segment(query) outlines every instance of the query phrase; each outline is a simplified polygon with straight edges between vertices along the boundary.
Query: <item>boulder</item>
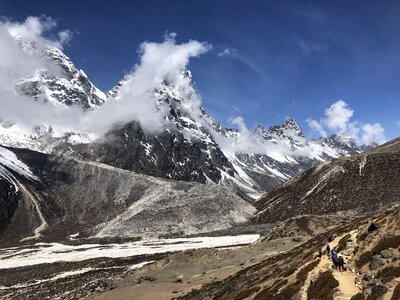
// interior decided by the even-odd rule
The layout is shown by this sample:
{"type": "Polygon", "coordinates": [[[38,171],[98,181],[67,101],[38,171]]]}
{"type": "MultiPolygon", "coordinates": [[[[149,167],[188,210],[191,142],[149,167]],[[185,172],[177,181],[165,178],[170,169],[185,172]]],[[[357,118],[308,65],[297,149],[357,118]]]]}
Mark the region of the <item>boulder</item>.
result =
{"type": "Polygon", "coordinates": [[[371,274],[367,273],[365,273],[362,278],[363,280],[368,281],[372,279],[373,277],[371,274]]]}
{"type": "Polygon", "coordinates": [[[392,251],[390,250],[382,250],[380,253],[381,257],[384,258],[388,259],[389,258],[393,258],[394,255],[392,251]]]}
{"type": "Polygon", "coordinates": [[[370,270],[374,270],[384,265],[385,263],[385,261],[377,256],[374,256],[371,261],[369,267],[370,270]]]}
{"type": "Polygon", "coordinates": [[[273,276],[276,277],[280,275],[280,274],[284,272],[284,270],[282,268],[278,267],[274,269],[272,273],[273,276]]]}
{"type": "Polygon", "coordinates": [[[348,249],[352,248],[354,245],[355,244],[351,241],[347,241],[346,243],[346,247],[344,248],[348,249]]]}
{"type": "Polygon", "coordinates": [[[388,289],[385,285],[381,284],[380,284],[378,285],[377,285],[373,287],[372,287],[371,291],[371,295],[374,296],[380,296],[386,293],[387,293],[388,289]]]}
{"type": "Polygon", "coordinates": [[[374,231],[378,229],[377,225],[373,223],[371,223],[368,228],[368,230],[367,228],[368,233],[372,233],[374,231]]]}

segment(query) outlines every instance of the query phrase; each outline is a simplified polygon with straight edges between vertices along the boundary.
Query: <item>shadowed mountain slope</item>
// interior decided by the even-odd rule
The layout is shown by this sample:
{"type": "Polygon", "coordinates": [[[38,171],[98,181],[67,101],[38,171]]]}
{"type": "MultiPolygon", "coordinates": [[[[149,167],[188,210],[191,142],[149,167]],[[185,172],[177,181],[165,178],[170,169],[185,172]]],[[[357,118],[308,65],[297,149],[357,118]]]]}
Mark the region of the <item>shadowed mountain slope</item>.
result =
{"type": "Polygon", "coordinates": [[[331,160],[298,175],[259,199],[256,203],[259,212],[255,218],[258,222],[273,222],[283,220],[293,216],[305,214],[327,214],[342,211],[356,210],[360,212],[365,211],[373,211],[400,200],[400,139],[396,139],[375,149],[349,157],[331,160]]]}

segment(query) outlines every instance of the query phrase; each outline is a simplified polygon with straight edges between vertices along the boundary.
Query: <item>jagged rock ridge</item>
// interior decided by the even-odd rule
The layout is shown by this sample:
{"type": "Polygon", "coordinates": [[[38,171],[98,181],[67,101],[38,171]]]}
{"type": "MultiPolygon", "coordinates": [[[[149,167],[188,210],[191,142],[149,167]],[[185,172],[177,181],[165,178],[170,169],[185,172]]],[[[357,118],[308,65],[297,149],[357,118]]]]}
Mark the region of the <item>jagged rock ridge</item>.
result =
{"type": "MultiPolygon", "coordinates": [[[[298,173],[329,159],[353,154],[360,151],[355,142],[338,135],[323,139],[311,140],[306,138],[294,119],[289,119],[281,126],[274,126],[268,129],[260,126],[250,135],[254,147],[248,150],[240,148],[243,133],[236,130],[222,127],[219,122],[206,113],[197,96],[190,71],[184,69],[178,76],[176,85],[166,81],[153,90],[158,105],[169,109],[166,118],[171,125],[158,134],[148,134],[133,119],[131,123],[117,125],[106,134],[107,140],[92,141],[86,133],[70,133],[62,138],[52,139],[52,128],[46,125],[31,133],[20,132],[16,126],[7,126],[3,123],[0,129],[0,143],[7,146],[28,148],[45,152],[72,148],[89,159],[109,164],[116,167],[160,177],[205,183],[212,183],[232,186],[245,197],[257,198],[298,173]]],[[[95,109],[107,99],[118,102],[121,91],[135,79],[134,74],[125,76],[115,87],[105,94],[98,90],[81,70],[77,69],[72,63],[59,49],[47,47],[40,50],[43,56],[62,71],[58,73],[50,68],[39,72],[33,76],[21,79],[16,85],[16,90],[37,100],[46,101],[56,105],[78,106],[84,109],[95,109]]],[[[35,45],[23,44],[30,52],[35,45]]]]}

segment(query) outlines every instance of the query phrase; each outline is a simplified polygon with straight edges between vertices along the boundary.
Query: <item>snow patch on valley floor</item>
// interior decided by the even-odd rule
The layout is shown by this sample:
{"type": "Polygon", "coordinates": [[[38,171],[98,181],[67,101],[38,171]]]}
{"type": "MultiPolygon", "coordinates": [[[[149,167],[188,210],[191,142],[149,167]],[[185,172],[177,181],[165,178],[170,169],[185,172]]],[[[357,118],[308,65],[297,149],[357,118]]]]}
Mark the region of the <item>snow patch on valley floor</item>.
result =
{"type": "Polygon", "coordinates": [[[52,277],[40,280],[33,280],[29,282],[26,283],[9,286],[0,286],[0,290],[17,289],[29,287],[49,282],[52,282],[60,279],[67,278],[72,276],[84,274],[93,271],[109,269],[118,269],[125,268],[127,272],[128,271],[129,271],[141,268],[146,265],[153,263],[155,261],[145,261],[140,263],[125,267],[115,266],[117,267],[99,268],[91,268],[91,267],[80,269],[70,271],[62,272],[52,277]]]}
{"type": "Polygon", "coordinates": [[[183,238],[148,240],[118,244],[94,244],[68,245],[57,243],[35,243],[30,249],[26,247],[20,249],[16,247],[0,249],[0,269],[15,268],[34,265],[59,262],[60,261],[73,262],[82,261],[95,258],[116,258],[173,252],[205,248],[216,248],[238,246],[254,243],[259,239],[260,235],[256,234],[250,235],[207,237],[183,238]]]}

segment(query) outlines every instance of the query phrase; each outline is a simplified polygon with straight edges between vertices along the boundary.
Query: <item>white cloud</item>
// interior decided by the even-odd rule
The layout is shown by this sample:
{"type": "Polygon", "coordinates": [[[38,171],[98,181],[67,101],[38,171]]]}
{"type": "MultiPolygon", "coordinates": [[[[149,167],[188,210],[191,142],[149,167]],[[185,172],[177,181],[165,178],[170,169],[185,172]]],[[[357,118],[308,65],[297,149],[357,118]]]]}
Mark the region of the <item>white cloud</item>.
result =
{"type": "Polygon", "coordinates": [[[217,57],[226,57],[230,59],[234,60],[238,62],[247,68],[254,73],[262,80],[267,80],[268,76],[266,75],[265,70],[258,65],[254,60],[253,58],[242,54],[237,49],[233,48],[225,48],[224,50],[218,53],[217,52],[217,57]]]}
{"type": "Polygon", "coordinates": [[[384,128],[378,123],[371,124],[369,123],[362,123],[358,121],[350,121],[354,114],[354,110],[343,100],[338,100],[325,110],[325,117],[319,120],[307,119],[307,122],[310,128],[324,137],[328,136],[328,134],[338,133],[347,135],[353,137],[357,143],[369,144],[373,142],[376,143],[382,143],[385,141],[384,128]]]}
{"type": "Polygon", "coordinates": [[[309,119],[306,120],[310,128],[315,131],[319,133],[322,137],[326,137],[328,136],[326,131],[325,131],[323,127],[319,121],[315,120],[309,118],[309,119]]]}
{"type": "Polygon", "coordinates": [[[6,28],[10,34],[14,37],[20,37],[27,41],[31,42],[35,42],[39,44],[56,47],[60,49],[71,40],[72,36],[72,32],[68,30],[60,31],[62,32],[57,33],[58,39],[54,40],[47,38],[43,37],[43,34],[50,31],[54,29],[57,25],[56,21],[49,17],[44,16],[40,17],[29,16],[23,23],[17,22],[13,22],[7,19],[1,22],[1,26],[6,28]]]}
{"type": "MultiPolygon", "coordinates": [[[[200,100],[190,87],[189,78],[180,76],[192,57],[196,57],[208,51],[211,47],[209,44],[196,41],[192,41],[182,44],[177,44],[174,38],[176,34],[173,35],[169,34],[164,42],[160,43],[148,42],[144,42],[140,47],[141,58],[140,62],[130,76],[131,80],[121,88],[119,101],[109,101],[88,115],[88,124],[96,130],[100,129],[103,131],[109,128],[113,123],[120,122],[128,122],[134,120],[138,121],[144,129],[149,132],[156,132],[162,130],[166,124],[165,117],[168,112],[166,107],[161,106],[157,106],[157,100],[154,94],[154,88],[160,87],[165,80],[170,84],[177,87],[179,90],[189,101],[182,103],[182,108],[193,114],[200,114],[200,100]]],[[[198,116],[192,116],[196,119],[198,116]]]]}
{"type": "Polygon", "coordinates": [[[231,54],[231,49],[227,48],[217,54],[218,57],[227,56],[231,54]]]}
{"type": "Polygon", "coordinates": [[[55,74],[61,71],[58,66],[44,58],[40,50],[47,46],[59,46],[59,42],[47,39],[41,34],[55,27],[54,21],[49,18],[44,18],[28,17],[24,23],[13,23],[8,20],[0,21],[0,103],[1,107],[0,112],[0,119],[7,120],[11,120],[18,123],[22,126],[32,127],[42,123],[63,125],[63,120],[67,119],[74,125],[79,117],[80,112],[74,112],[63,107],[56,107],[33,101],[31,98],[17,94],[14,89],[16,82],[22,78],[35,76],[42,69],[51,70],[55,74]],[[17,44],[16,39],[20,42],[25,42],[24,50],[17,44]]]}
{"type": "Polygon", "coordinates": [[[309,55],[313,53],[315,53],[322,52],[324,49],[324,47],[318,44],[305,41],[305,40],[300,39],[299,44],[300,47],[304,53],[304,54],[309,55]]]}
{"type": "Polygon", "coordinates": [[[329,129],[333,131],[346,132],[348,128],[350,118],[353,116],[354,112],[349,106],[349,105],[342,100],[339,100],[333,104],[325,110],[325,115],[326,117],[323,122],[329,129]]]}
{"type": "Polygon", "coordinates": [[[64,30],[58,33],[59,41],[61,45],[69,45],[69,43],[71,40],[73,36],[73,35],[72,31],[68,30],[64,30]]]}
{"type": "MultiPolygon", "coordinates": [[[[286,155],[293,156],[311,156],[313,151],[312,147],[306,146],[301,149],[293,149],[291,142],[288,140],[282,140],[280,144],[266,139],[252,133],[247,127],[243,118],[243,117],[238,116],[228,120],[231,124],[236,126],[238,130],[231,138],[228,138],[215,132],[213,133],[213,137],[222,149],[224,153],[246,154],[246,153],[267,155],[279,161],[287,161],[286,155]]],[[[289,133],[294,140],[301,140],[304,144],[305,142],[304,138],[297,136],[295,132],[289,133]]]]}
{"type": "Polygon", "coordinates": [[[70,40],[71,32],[67,30],[59,32],[57,41],[47,39],[42,35],[47,31],[55,28],[56,24],[51,18],[43,18],[29,17],[25,22],[21,23],[6,20],[0,23],[0,120],[10,120],[24,127],[29,128],[42,124],[50,124],[59,133],[67,131],[85,131],[93,133],[102,133],[118,122],[138,121],[145,131],[152,132],[161,130],[166,123],[165,116],[167,112],[163,105],[158,105],[154,93],[154,89],[160,87],[164,80],[177,87],[186,98],[192,100],[182,104],[182,108],[193,114],[199,114],[201,102],[199,97],[190,89],[189,78],[180,76],[192,57],[198,56],[208,51],[212,46],[196,41],[191,41],[178,45],[175,40],[176,34],[172,33],[168,34],[164,42],[160,43],[144,42],[140,47],[140,62],[129,76],[133,79],[123,87],[118,101],[111,99],[94,111],[83,112],[76,108],[69,108],[62,106],[55,106],[34,101],[29,97],[17,94],[14,89],[16,82],[25,77],[32,77],[44,70],[50,70],[54,75],[62,70],[52,61],[44,58],[42,51],[45,47],[55,47],[59,48],[70,40]],[[24,51],[16,42],[21,39],[26,43],[24,51]]]}
{"type": "Polygon", "coordinates": [[[385,142],[384,128],[378,123],[370,124],[368,123],[364,125],[363,124],[362,129],[363,133],[361,139],[363,143],[367,145],[376,143],[379,144],[385,142]]]}

